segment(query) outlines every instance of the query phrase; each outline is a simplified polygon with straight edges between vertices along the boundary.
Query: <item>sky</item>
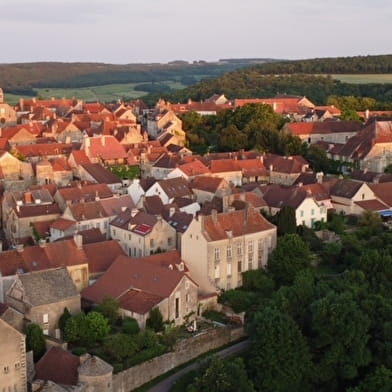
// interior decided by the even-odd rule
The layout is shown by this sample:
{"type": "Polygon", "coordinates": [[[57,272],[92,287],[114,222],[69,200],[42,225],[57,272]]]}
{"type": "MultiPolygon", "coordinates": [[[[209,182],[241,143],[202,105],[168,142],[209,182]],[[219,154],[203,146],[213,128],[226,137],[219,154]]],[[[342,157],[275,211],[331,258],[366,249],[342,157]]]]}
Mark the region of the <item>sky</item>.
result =
{"type": "Polygon", "coordinates": [[[390,26],[392,18],[392,0],[384,0],[211,0],[19,0],[0,0],[0,63],[44,61],[128,63],[168,62],[174,60],[200,60],[215,61],[222,58],[268,58],[291,59],[382,54],[392,54],[392,36],[390,26]]]}

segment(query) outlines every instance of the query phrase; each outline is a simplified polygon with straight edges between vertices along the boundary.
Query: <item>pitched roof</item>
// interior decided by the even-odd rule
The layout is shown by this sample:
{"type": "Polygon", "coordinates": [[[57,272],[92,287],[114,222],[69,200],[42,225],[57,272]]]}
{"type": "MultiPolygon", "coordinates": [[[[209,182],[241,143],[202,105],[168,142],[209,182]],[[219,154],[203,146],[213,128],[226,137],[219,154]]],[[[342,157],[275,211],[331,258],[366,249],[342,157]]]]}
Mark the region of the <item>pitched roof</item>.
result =
{"type": "Polygon", "coordinates": [[[107,270],[112,264],[118,256],[123,255],[125,256],[125,253],[121,247],[118,241],[114,240],[110,240],[108,241],[104,241],[86,244],[83,247],[88,260],[89,272],[92,273],[101,273],[107,270]]]}
{"type": "Polygon", "coordinates": [[[108,169],[99,164],[95,164],[91,163],[89,164],[81,164],[81,168],[82,167],[97,181],[97,183],[106,184],[115,184],[122,183],[122,180],[108,169]]]}
{"type": "Polygon", "coordinates": [[[70,298],[74,297],[79,295],[75,286],[66,268],[59,268],[59,269],[36,271],[19,275],[17,275],[23,287],[25,298],[32,306],[36,306],[55,303],[70,298]]]}
{"type": "Polygon", "coordinates": [[[35,157],[40,156],[44,157],[46,156],[69,155],[73,148],[73,144],[55,143],[47,143],[43,144],[19,145],[14,148],[21,154],[26,157],[35,157]]]}
{"type": "Polygon", "coordinates": [[[190,188],[189,183],[182,177],[176,177],[178,178],[167,179],[158,181],[158,183],[163,190],[169,198],[180,197],[192,197],[193,193],[190,188]]]}
{"type": "Polygon", "coordinates": [[[110,188],[106,184],[102,183],[100,184],[90,184],[64,188],[59,189],[58,192],[61,197],[64,201],[76,202],[80,202],[82,201],[86,202],[91,201],[95,201],[97,197],[100,199],[112,198],[113,194],[110,188]]]}
{"type": "Polygon", "coordinates": [[[149,312],[152,308],[160,303],[164,298],[158,295],[153,294],[138,290],[130,289],[127,291],[118,298],[121,308],[139,314],[145,314],[149,312]]]}
{"type": "Polygon", "coordinates": [[[202,190],[207,192],[214,193],[215,193],[222,184],[226,183],[226,180],[222,178],[218,177],[200,176],[196,176],[191,183],[191,187],[194,189],[202,190]]]}
{"type": "Polygon", "coordinates": [[[80,365],[80,358],[59,347],[52,346],[36,364],[35,367],[35,379],[39,379],[45,381],[49,380],[62,385],[77,385],[78,381],[78,372],[77,370],[80,365]]]}
{"type": "Polygon", "coordinates": [[[348,198],[352,198],[359,190],[363,185],[363,183],[362,182],[344,179],[342,179],[334,184],[331,188],[330,191],[331,195],[341,197],[348,198]]]}
{"type": "Polygon", "coordinates": [[[374,121],[367,126],[355,135],[356,136],[351,137],[338,153],[340,155],[350,157],[354,159],[362,159],[367,156],[367,155],[375,144],[392,143],[392,121],[374,121]]]}
{"type": "Polygon", "coordinates": [[[81,203],[69,205],[68,208],[73,218],[77,221],[81,221],[95,219],[104,218],[109,216],[104,209],[99,201],[92,201],[94,202],[81,203]]]}
{"type": "Polygon", "coordinates": [[[72,150],[71,156],[73,156],[75,162],[78,166],[80,164],[91,163],[90,159],[87,156],[84,150],[74,150],[73,152],[72,150]]]}
{"type": "Polygon", "coordinates": [[[273,224],[269,223],[258,211],[250,207],[243,210],[239,210],[217,214],[213,212],[211,215],[202,217],[202,230],[204,235],[208,241],[216,241],[258,232],[274,229],[276,228],[273,224]]]}
{"type": "Polygon", "coordinates": [[[384,182],[386,183],[370,184],[369,185],[370,189],[372,190],[376,197],[391,208],[392,206],[392,182],[384,182]]]}
{"type": "Polygon", "coordinates": [[[177,212],[176,212],[172,215],[167,217],[166,219],[169,224],[178,232],[180,233],[184,233],[186,231],[193,219],[193,215],[191,214],[186,213],[186,212],[179,211],[177,212]]]}
{"type": "Polygon", "coordinates": [[[124,256],[119,256],[103,276],[98,279],[94,284],[86,288],[82,293],[83,298],[94,303],[99,303],[104,296],[110,296],[114,298],[119,298],[129,290],[133,289],[164,298],[169,297],[186,274],[175,269],[164,268],[149,262],[145,262],[143,258],[136,259],[124,256]]]}
{"type": "Polygon", "coordinates": [[[101,158],[104,160],[123,159],[127,158],[127,154],[124,148],[115,137],[108,135],[103,135],[98,137],[93,137],[89,139],[90,143],[89,149],[87,155],[93,157],[101,158]]]}
{"type": "Polygon", "coordinates": [[[182,171],[183,173],[189,177],[194,176],[205,175],[210,173],[210,171],[207,166],[205,166],[202,162],[198,160],[194,160],[194,161],[180,165],[179,164],[178,169],[182,171]]]}
{"type": "Polygon", "coordinates": [[[129,195],[120,195],[122,196],[109,198],[102,200],[99,201],[103,209],[107,215],[108,216],[113,216],[117,215],[125,209],[131,210],[132,209],[136,207],[132,199],[129,195]]]}
{"type": "Polygon", "coordinates": [[[100,376],[105,375],[113,371],[113,367],[103,360],[96,356],[92,356],[87,353],[88,357],[84,359],[82,363],[79,367],[78,370],[79,375],[88,376],[100,376]]]}
{"type": "Polygon", "coordinates": [[[136,234],[144,236],[150,233],[158,220],[156,216],[145,212],[134,209],[135,210],[130,211],[128,210],[121,213],[110,222],[110,225],[124,229],[135,233],[136,234]]]}
{"type": "Polygon", "coordinates": [[[270,170],[281,173],[294,174],[299,174],[305,171],[309,166],[308,162],[304,158],[300,156],[292,156],[286,157],[273,154],[266,154],[264,158],[264,164],[268,170],[270,170]]]}
{"type": "Polygon", "coordinates": [[[263,197],[266,202],[268,206],[276,208],[291,207],[295,209],[299,207],[299,206],[306,198],[308,196],[306,190],[301,187],[287,187],[276,184],[273,184],[262,187],[263,197]]]}
{"type": "Polygon", "coordinates": [[[377,212],[377,211],[388,210],[389,208],[388,206],[378,200],[374,199],[370,200],[367,200],[354,202],[356,204],[365,210],[377,212]]]}
{"type": "Polygon", "coordinates": [[[307,122],[287,123],[287,128],[293,135],[300,136],[306,136],[314,134],[344,133],[351,132],[356,132],[360,131],[363,127],[362,123],[355,121],[317,121],[315,122],[307,122]]]}

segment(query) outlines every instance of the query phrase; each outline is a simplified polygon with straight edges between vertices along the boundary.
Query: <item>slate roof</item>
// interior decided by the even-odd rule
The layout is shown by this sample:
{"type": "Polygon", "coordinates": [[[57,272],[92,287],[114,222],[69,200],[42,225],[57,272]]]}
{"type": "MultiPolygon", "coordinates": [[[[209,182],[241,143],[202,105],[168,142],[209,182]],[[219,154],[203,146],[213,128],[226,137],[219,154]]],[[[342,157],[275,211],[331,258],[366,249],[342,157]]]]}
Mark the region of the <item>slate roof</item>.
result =
{"type": "Polygon", "coordinates": [[[192,197],[193,193],[190,188],[189,184],[185,179],[181,177],[176,178],[163,180],[158,181],[158,183],[163,190],[169,198],[180,197],[192,197]]]}
{"type": "Polygon", "coordinates": [[[113,371],[113,367],[98,357],[87,354],[88,358],[84,360],[78,369],[78,374],[85,376],[100,376],[108,374],[113,371]]]}
{"type": "Polygon", "coordinates": [[[337,182],[336,183],[336,184],[331,187],[330,191],[331,195],[351,199],[359,190],[363,185],[363,183],[358,181],[344,179],[337,182]]]}
{"type": "Polygon", "coordinates": [[[26,300],[33,306],[37,306],[59,302],[79,295],[75,286],[66,268],[40,271],[36,271],[19,275],[17,275],[23,287],[26,300]]]}

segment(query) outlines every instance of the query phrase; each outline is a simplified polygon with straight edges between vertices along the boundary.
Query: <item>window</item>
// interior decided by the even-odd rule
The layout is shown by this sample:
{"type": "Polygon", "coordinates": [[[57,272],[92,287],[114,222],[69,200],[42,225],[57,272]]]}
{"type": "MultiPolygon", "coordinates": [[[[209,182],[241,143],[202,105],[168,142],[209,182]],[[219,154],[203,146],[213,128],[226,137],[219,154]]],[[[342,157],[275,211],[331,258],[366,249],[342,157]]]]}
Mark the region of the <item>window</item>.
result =
{"type": "Polygon", "coordinates": [[[49,334],[49,330],[48,329],[44,329],[43,332],[43,334],[48,336],[49,334]]]}
{"type": "Polygon", "coordinates": [[[251,263],[253,260],[253,253],[248,253],[248,263],[251,263]]]}
{"type": "Polygon", "coordinates": [[[253,240],[249,240],[248,243],[248,253],[252,253],[253,251],[253,240]]]}
{"type": "Polygon", "coordinates": [[[4,366],[3,371],[5,373],[9,373],[9,367],[8,366],[4,366]]]}
{"type": "Polygon", "coordinates": [[[232,274],[232,265],[231,263],[227,263],[227,276],[231,276],[232,274]]]}
{"type": "Polygon", "coordinates": [[[242,255],[242,243],[238,243],[237,248],[237,255],[240,256],[242,255]]]}
{"type": "Polygon", "coordinates": [[[172,246],[173,241],[172,238],[173,237],[168,237],[167,243],[168,241],[168,246],[172,246]]]}
{"type": "Polygon", "coordinates": [[[242,270],[242,261],[238,261],[238,267],[237,268],[238,272],[241,272],[242,270]]]}
{"type": "Polygon", "coordinates": [[[231,258],[232,256],[232,249],[231,245],[228,245],[227,248],[227,258],[231,258]]]}
{"type": "Polygon", "coordinates": [[[300,216],[303,217],[304,216],[304,212],[302,209],[300,212],[300,216]]]}
{"type": "Polygon", "coordinates": [[[116,229],[114,229],[112,231],[114,237],[116,234],[116,229]]]}
{"type": "Polygon", "coordinates": [[[214,251],[214,257],[215,261],[219,261],[220,259],[220,248],[215,248],[214,251]]]}
{"type": "Polygon", "coordinates": [[[219,265],[215,265],[214,270],[214,277],[215,279],[219,279],[220,277],[220,267],[219,265]]]}
{"type": "MultiPolygon", "coordinates": [[[[43,314],[43,323],[48,323],[48,314],[43,314]]],[[[78,272],[80,272],[79,270],[78,272]]]]}
{"type": "Polygon", "coordinates": [[[253,268],[252,262],[248,262],[248,270],[252,270],[253,268]]]}
{"type": "Polygon", "coordinates": [[[190,302],[189,301],[189,294],[186,294],[185,300],[186,298],[186,303],[190,302]]]}
{"type": "Polygon", "coordinates": [[[132,238],[130,233],[129,235],[128,233],[128,240],[131,241],[131,237],[132,238]]]}
{"type": "Polygon", "coordinates": [[[362,194],[362,200],[366,199],[365,198],[365,194],[363,192],[362,194]]]}
{"type": "Polygon", "coordinates": [[[175,318],[179,318],[180,304],[179,298],[175,298],[175,318]]]}
{"type": "Polygon", "coordinates": [[[311,209],[311,214],[313,217],[314,213],[314,209],[311,209]]]}
{"type": "Polygon", "coordinates": [[[150,239],[150,246],[151,248],[154,247],[154,239],[150,239]]]}

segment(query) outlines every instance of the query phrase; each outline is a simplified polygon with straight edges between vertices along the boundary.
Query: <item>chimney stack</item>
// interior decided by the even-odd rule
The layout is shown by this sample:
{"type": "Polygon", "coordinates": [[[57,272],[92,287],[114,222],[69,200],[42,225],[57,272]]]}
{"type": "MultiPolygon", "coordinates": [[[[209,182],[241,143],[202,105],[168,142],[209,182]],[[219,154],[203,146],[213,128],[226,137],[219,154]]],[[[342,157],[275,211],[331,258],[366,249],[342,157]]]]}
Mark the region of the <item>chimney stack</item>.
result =
{"type": "Polygon", "coordinates": [[[73,237],[75,244],[77,248],[77,249],[81,250],[83,247],[83,236],[80,234],[75,234],[73,237]]]}

